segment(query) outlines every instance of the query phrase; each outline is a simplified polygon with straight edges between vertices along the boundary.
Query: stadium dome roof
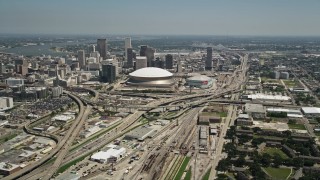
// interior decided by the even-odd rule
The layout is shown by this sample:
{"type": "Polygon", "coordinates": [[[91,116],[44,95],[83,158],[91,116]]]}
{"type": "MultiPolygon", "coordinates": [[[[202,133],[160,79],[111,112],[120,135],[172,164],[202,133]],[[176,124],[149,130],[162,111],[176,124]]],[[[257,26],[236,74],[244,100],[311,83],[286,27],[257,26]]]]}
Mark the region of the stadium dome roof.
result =
{"type": "Polygon", "coordinates": [[[152,78],[156,78],[169,77],[173,76],[173,74],[166,70],[160,68],[152,67],[145,67],[147,68],[142,68],[135,71],[129,74],[130,76],[135,77],[139,77],[152,78]]]}

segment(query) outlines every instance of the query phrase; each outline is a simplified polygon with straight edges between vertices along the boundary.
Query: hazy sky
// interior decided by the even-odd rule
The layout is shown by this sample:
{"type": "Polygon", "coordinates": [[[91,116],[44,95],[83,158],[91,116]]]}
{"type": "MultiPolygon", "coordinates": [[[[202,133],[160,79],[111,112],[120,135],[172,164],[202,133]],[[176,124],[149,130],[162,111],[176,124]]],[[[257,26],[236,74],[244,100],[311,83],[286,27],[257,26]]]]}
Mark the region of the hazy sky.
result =
{"type": "Polygon", "coordinates": [[[313,35],[320,36],[320,0],[0,0],[0,33],[57,34],[171,34],[214,35],[313,35]]]}

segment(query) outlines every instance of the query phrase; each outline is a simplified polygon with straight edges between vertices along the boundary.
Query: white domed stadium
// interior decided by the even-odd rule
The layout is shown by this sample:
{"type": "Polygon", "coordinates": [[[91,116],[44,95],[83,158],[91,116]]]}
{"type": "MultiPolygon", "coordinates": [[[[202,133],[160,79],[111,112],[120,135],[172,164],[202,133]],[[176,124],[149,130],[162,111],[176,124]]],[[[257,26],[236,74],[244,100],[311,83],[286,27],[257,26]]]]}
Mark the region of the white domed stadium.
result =
{"type": "Polygon", "coordinates": [[[166,70],[160,68],[152,67],[145,67],[147,68],[142,68],[135,71],[129,74],[129,79],[127,82],[128,85],[138,86],[147,87],[170,87],[174,85],[173,78],[172,80],[173,74],[166,70]]]}

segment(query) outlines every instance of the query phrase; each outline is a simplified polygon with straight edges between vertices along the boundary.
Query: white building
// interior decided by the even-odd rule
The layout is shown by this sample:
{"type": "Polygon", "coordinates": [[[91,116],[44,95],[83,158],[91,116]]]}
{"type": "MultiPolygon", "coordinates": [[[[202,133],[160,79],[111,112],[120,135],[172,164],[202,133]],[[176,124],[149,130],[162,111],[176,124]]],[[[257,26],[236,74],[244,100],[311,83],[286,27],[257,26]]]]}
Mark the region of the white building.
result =
{"type": "Polygon", "coordinates": [[[0,111],[2,111],[13,108],[13,98],[11,97],[0,97],[0,111]]]}
{"type": "Polygon", "coordinates": [[[148,67],[147,66],[147,57],[145,56],[137,56],[136,59],[136,67],[135,65],[136,69],[135,67],[136,70],[144,68],[148,67]]]}
{"type": "Polygon", "coordinates": [[[320,117],[320,108],[316,107],[302,107],[301,109],[303,113],[305,116],[305,117],[309,118],[316,117],[320,117]]]}
{"type": "Polygon", "coordinates": [[[57,115],[50,120],[55,121],[66,123],[74,119],[76,117],[73,115],[57,115]]]}
{"type": "Polygon", "coordinates": [[[94,126],[90,128],[81,133],[80,137],[85,138],[87,138],[101,130],[102,129],[98,126],[94,126]]]}
{"type": "Polygon", "coordinates": [[[244,98],[251,99],[252,101],[256,100],[263,101],[274,101],[278,102],[285,101],[289,101],[292,99],[288,96],[276,95],[272,95],[264,94],[259,93],[259,94],[243,95],[244,98]]]}
{"type": "Polygon", "coordinates": [[[109,145],[107,150],[105,151],[101,151],[96,153],[91,156],[90,160],[95,161],[101,163],[111,163],[118,160],[123,157],[124,157],[125,153],[126,153],[126,149],[125,148],[114,145],[109,145]]]}

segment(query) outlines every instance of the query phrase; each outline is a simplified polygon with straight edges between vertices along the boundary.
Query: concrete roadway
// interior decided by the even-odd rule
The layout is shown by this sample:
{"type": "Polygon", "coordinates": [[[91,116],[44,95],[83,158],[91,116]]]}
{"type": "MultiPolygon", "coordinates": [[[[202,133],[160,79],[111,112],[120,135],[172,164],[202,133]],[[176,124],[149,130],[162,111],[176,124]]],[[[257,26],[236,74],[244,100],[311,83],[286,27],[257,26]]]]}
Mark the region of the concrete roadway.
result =
{"type": "Polygon", "coordinates": [[[54,163],[50,168],[46,170],[46,174],[43,179],[45,180],[49,180],[59,168],[66,155],[69,151],[69,149],[71,146],[74,140],[78,135],[84,123],[88,116],[91,111],[92,107],[88,105],[85,111],[86,112],[83,112],[82,116],[77,116],[81,119],[75,122],[69,130],[67,134],[63,140],[61,144],[62,144],[62,149],[57,156],[57,157],[54,163]]]}
{"type": "MultiPolygon", "coordinates": [[[[63,147],[65,143],[68,140],[69,136],[67,135],[70,135],[73,129],[71,127],[67,134],[60,142],[55,149],[50,152],[44,157],[35,163],[17,172],[3,178],[5,180],[17,179],[18,178],[26,174],[30,173],[30,172],[43,164],[59,152],[63,147]]],[[[73,127],[74,127],[79,123],[76,121],[80,121],[84,111],[84,107],[82,103],[78,98],[71,94],[67,92],[64,93],[66,93],[74,99],[78,103],[79,107],[79,112],[77,117],[72,126],[73,127]]]]}

